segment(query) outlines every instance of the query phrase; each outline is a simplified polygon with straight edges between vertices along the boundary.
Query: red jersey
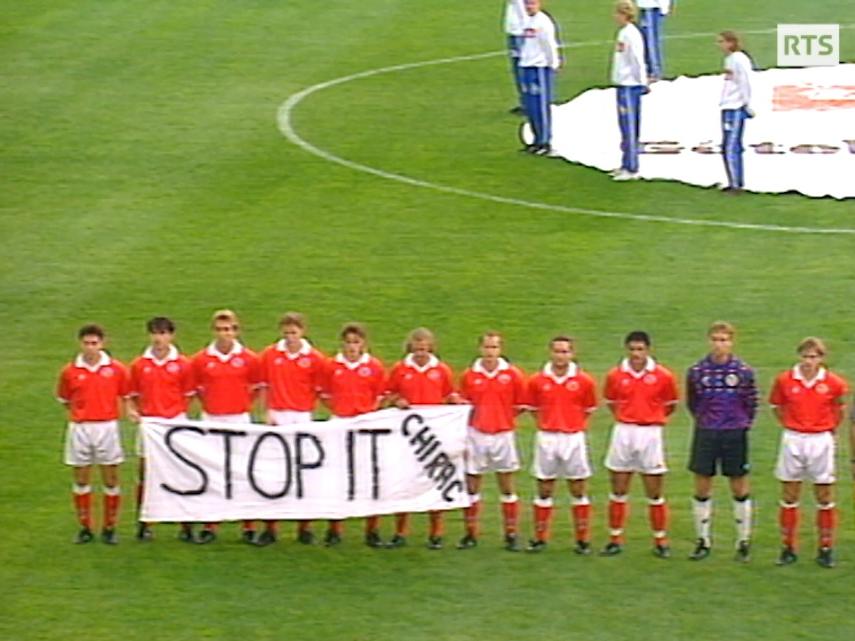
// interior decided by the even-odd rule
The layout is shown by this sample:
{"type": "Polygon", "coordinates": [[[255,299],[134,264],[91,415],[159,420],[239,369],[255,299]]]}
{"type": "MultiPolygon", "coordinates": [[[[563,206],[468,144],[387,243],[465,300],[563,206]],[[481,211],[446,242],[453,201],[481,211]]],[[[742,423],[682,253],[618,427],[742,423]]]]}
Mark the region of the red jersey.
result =
{"type": "Polygon", "coordinates": [[[553,373],[551,363],[547,363],[542,372],[535,375],[529,380],[529,402],[537,410],[537,421],[539,429],[546,431],[571,433],[586,430],[589,416],[597,407],[595,380],[574,363],[570,363],[568,371],[564,376],[558,377],[553,373]]]}
{"type": "Polygon", "coordinates": [[[251,411],[253,394],[259,383],[259,361],[257,355],[236,341],[228,354],[223,354],[216,349],[213,343],[196,354],[192,360],[194,376],[204,412],[211,415],[241,414],[251,411]]]}
{"type": "Polygon", "coordinates": [[[794,431],[815,433],[835,430],[842,416],[839,405],[848,392],[848,386],[844,379],[824,368],[820,369],[816,377],[810,381],[805,380],[797,366],[790,370],[781,373],[776,379],[770,395],[770,403],[783,413],[781,421],[784,427],[794,431]]]}
{"type": "Polygon", "coordinates": [[[412,405],[442,404],[454,392],[452,369],[432,354],[424,366],[417,365],[413,359],[412,354],[408,354],[403,360],[395,364],[391,371],[387,387],[387,393],[398,395],[412,405]]]}
{"type": "Polygon", "coordinates": [[[105,352],[101,352],[99,361],[93,366],[88,365],[83,359],[82,355],[78,355],[75,360],[64,367],[59,378],[56,395],[59,400],[68,405],[71,422],[91,422],[116,420],[119,416],[119,399],[128,395],[129,389],[129,378],[126,366],[112,358],[105,352]]]}
{"type": "Polygon", "coordinates": [[[675,376],[668,370],[649,357],[641,372],[634,371],[626,358],[618,367],[610,369],[606,379],[604,397],[616,410],[616,418],[618,422],[639,425],[666,425],[668,418],[667,406],[676,404],[679,397],[675,376]]]}
{"type": "Polygon", "coordinates": [[[130,368],[130,395],[137,397],[139,411],[142,416],[167,418],[173,418],[186,412],[190,397],[196,393],[196,388],[191,361],[174,347],[170,346],[169,352],[163,360],[158,360],[154,355],[151,347],[133,361],[130,368]]]}
{"type": "Polygon", "coordinates": [[[379,401],[385,391],[385,371],[381,362],[366,352],[357,362],[348,362],[341,353],[327,360],[324,379],[324,393],[328,396],[331,412],[338,417],[351,417],[377,410],[379,401]]]}
{"type": "Polygon", "coordinates": [[[323,386],[324,356],[307,341],[303,339],[301,347],[295,354],[287,350],[285,340],[281,340],[265,349],[260,356],[261,366],[261,382],[267,389],[267,409],[309,412],[314,410],[318,394],[323,386]]]}
{"type": "Polygon", "coordinates": [[[513,430],[516,426],[515,419],[518,408],[527,404],[526,382],[524,373],[515,366],[500,358],[498,368],[488,373],[482,366],[481,359],[477,359],[471,367],[465,371],[461,384],[461,395],[471,402],[474,408],[469,424],[479,431],[490,434],[513,430]]]}

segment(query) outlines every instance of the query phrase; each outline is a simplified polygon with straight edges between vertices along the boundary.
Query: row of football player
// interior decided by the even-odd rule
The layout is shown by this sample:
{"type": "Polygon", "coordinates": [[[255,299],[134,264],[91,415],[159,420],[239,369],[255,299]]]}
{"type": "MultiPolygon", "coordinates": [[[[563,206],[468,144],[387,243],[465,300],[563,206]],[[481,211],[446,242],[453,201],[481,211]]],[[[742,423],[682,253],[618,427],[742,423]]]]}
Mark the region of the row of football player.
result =
{"type": "MultiPolygon", "coordinates": [[[[614,19],[619,28],[615,41],[610,80],[615,87],[618,121],[621,137],[621,166],[610,173],[615,181],[638,180],[639,169],[641,98],[650,91],[649,85],[663,77],[662,48],[663,21],[671,8],[669,0],[617,0],[614,10],[614,19]]],[[[541,9],[541,0],[506,0],[505,25],[512,71],[521,106],[511,109],[515,113],[526,113],[534,138],[522,151],[542,156],[556,156],[551,148],[552,130],[551,108],[555,74],[565,63],[559,52],[558,29],[552,17],[541,9]]],[[[724,58],[724,79],[720,101],[722,129],[722,155],[727,177],[726,193],[740,194],[744,186],[743,157],[743,136],[746,119],[753,118],[751,87],[752,62],[743,50],[741,40],[733,31],[721,31],[715,41],[724,58]]]]}
{"type": "MultiPolygon", "coordinates": [[[[519,501],[514,487],[519,461],[514,434],[517,414],[524,409],[535,410],[538,428],[534,466],[538,482],[532,551],[544,550],[549,539],[555,479],[567,478],[572,496],[577,553],[589,554],[591,509],[586,486],[591,469],[585,431],[598,402],[594,379],[575,362],[574,340],[559,335],[550,342],[549,362],[531,379],[502,357],[502,335],[490,331],[479,338],[480,355],[465,372],[456,389],[450,368],[435,355],[433,333],[420,327],[407,340],[407,355],[386,375],[383,365],[368,352],[365,328],[350,322],[341,331],[341,352],[327,359],[304,338],[306,325],[302,315],[288,312],[281,320],[282,339],[265,349],[259,357],[239,343],[239,321],[233,311],[221,309],[212,316],[213,341],[191,359],[180,354],[173,344],[175,325],[167,318],[153,318],[148,324],[152,344],[128,369],[104,352],[104,331],[91,324],[79,330],[81,352],[61,373],[57,397],[70,408],[65,460],[74,470],[74,498],[81,527],[77,541],[92,541],[91,466],[100,464],[105,488],[104,541],[114,542],[119,499],[117,465],[123,461],[117,421],[122,404],[133,421],[142,416],[173,418],[185,416],[190,396],[197,396],[206,420],[249,422],[254,396],[260,400],[268,422],[280,425],[310,420],[318,398],[337,416],[353,416],[373,411],[383,402],[404,408],[412,404],[469,403],[474,407],[467,440],[467,487],[472,503],[465,511],[465,533],[457,547],[476,547],[479,535],[480,491],[483,475],[495,471],[500,490],[506,548],[520,550],[517,528],[519,501]]],[[[694,519],[698,537],[692,559],[703,560],[711,550],[712,480],[719,470],[730,482],[736,527],[737,559],[749,559],[752,509],[748,476],[748,432],[756,412],[758,396],[753,369],[733,354],[734,328],[727,322],[716,322],[709,328],[710,353],[687,370],[686,403],[696,422],[689,469],[695,473],[694,519]]],[[[783,544],[779,564],[796,561],[800,489],[804,480],[813,482],[818,504],[818,561],[825,567],[833,567],[832,546],[837,517],[833,496],[835,433],[844,413],[847,383],[823,365],[826,349],[821,339],[807,338],[798,345],[799,363],[776,378],[770,399],[783,430],[776,472],[783,491],[779,515],[783,544]]],[[[665,461],[662,432],[680,397],[674,374],[651,357],[650,336],[638,330],[625,338],[626,357],[606,375],[603,396],[615,419],[605,463],[612,483],[608,507],[609,541],[601,553],[610,556],[622,552],[630,481],[634,473],[640,474],[648,500],[655,555],[670,556],[667,534],[669,515],[664,493],[665,461]]],[[[275,523],[256,536],[253,523],[244,523],[245,539],[264,545],[276,541],[275,523]]],[[[188,526],[181,532],[184,539],[204,543],[216,540],[216,524],[210,523],[195,537],[188,526]]],[[[431,518],[430,547],[442,546],[442,517],[438,513],[431,518]]],[[[379,520],[366,519],[366,544],[380,547],[379,520]]],[[[340,523],[331,523],[324,542],[334,546],[341,538],[340,523]]],[[[401,518],[391,544],[400,546],[406,538],[406,518],[401,518]]],[[[302,524],[299,539],[312,540],[308,524],[302,524]]],[[[141,522],[138,537],[148,539],[151,528],[141,522]]]]}

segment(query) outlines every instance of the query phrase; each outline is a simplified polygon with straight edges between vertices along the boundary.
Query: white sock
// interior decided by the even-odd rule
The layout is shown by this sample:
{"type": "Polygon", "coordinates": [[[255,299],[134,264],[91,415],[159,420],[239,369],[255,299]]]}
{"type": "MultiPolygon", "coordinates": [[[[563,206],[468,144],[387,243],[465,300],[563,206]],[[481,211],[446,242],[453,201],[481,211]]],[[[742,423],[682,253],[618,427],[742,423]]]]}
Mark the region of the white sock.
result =
{"type": "Polygon", "coordinates": [[[692,508],[693,520],[697,537],[702,540],[707,547],[711,546],[711,524],[713,505],[712,499],[700,500],[695,497],[692,502],[692,508]]]}
{"type": "Polygon", "coordinates": [[[750,540],[752,527],[753,506],[753,502],[750,496],[746,496],[744,500],[733,500],[733,512],[738,542],[750,540]]]}

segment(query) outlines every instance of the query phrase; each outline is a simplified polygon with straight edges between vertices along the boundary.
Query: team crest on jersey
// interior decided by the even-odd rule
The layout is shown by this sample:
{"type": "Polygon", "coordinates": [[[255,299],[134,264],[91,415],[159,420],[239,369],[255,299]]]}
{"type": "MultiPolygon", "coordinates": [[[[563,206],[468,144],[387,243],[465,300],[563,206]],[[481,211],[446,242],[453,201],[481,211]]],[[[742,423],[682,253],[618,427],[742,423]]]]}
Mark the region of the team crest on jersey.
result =
{"type": "Polygon", "coordinates": [[[238,368],[244,366],[245,362],[242,358],[238,357],[237,357],[233,359],[232,358],[231,364],[233,367],[238,368]]]}
{"type": "Polygon", "coordinates": [[[367,377],[371,376],[372,372],[371,368],[369,367],[360,367],[358,371],[358,375],[361,377],[367,377]]]}
{"type": "Polygon", "coordinates": [[[473,381],[474,385],[478,386],[483,385],[484,381],[480,378],[477,378],[473,381]]]}
{"type": "Polygon", "coordinates": [[[143,369],[143,373],[145,374],[149,374],[152,370],[152,368],[148,366],[145,366],[143,369]]]}
{"type": "Polygon", "coordinates": [[[282,357],[278,357],[274,359],[274,364],[278,366],[283,364],[284,360],[282,357]]]}
{"type": "Polygon", "coordinates": [[[507,384],[511,382],[511,376],[507,374],[500,374],[498,377],[498,381],[502,384],[507,384]]]}
{"type": "Polygon", "coordinates": [[[206,369],[210,370],[215,368],[216,366],[217,365],[213,362],[208,362],[206,366],[206,369]]]}
{"type": "Polygon", "coordinates": [[[827,394],[829,391],[829,386],[823,383],[819,383],[816,387],[816,389],[817,393],[822,394],[827,394]]]}
{"type": "Polygon", "coordinates": [[[113,377],[115,373],[113,369],[109,367],[106,367],[101,369],[100,373],[102,377],[108,378],[113,377]]]}
{"type": "Polygon", "coordinates": [[[429,380],[436,381],[440,379],[440,374],[437,370],[432,370],[428,372],[427,376],[429,380]]]}
{"type": "Polygon", "coordinates": [[[724,380],[726,385],[729,387],[736,387],[740,383],[740,379],[738,375],[734,373],[731,373],[726,376],[724,380]]]}
{"type": "Polygon", "coordinates": [[[551,390],[553,386],[551,385],[553,384],[546,382],[548,383],[544,383],[543,388],[544,391],[547,392],[551,390]]]}
{"type": "Polygon", "coordinates": [[[311,365],[311,361],[309,358],[303,357],[297,361],[298,366],[304,369],[308,369],[311,365]]]}
{"type": "Polygon", "coordinates": [[[404,380],[406,380],[408,381],[412,379],[413,377],[414,376],[410,373],[408,373],[404,375],[404,380]]]}
{"type": "Polygon", "coordinates": [[[169,363],[166,368],[167,372],[171,374],[175,374],[179,372],[180,370],[180,366],[176,363],[169,363]]]}
{"type": "Polygon", "coordinates": [[[77,376],[77,380],[82,381],[86,380],[87,376],[86,375],[82,373],[77,376]]]}
{"type": "Polygon", "coordinates": [[[651,385],[656,383],[658,378],[654,375],[652,374],[648,374],[644,376],[643,381],[646,384],[651,385]]]}
{"type": "Polygon", "coordinates": [[[344,372],[340,369],[338,369],[334,372],[334,376],[338,377],[342,375],[343,373],[344,372]]]}
{"type": "Polygon", "coordinates": [[[791,393],[795,394],[799,394],[801,391],[800,387],[796,385],[791,388],[791,393]]]}
{"type": "Polygon", "coordinates": [[[566,388],[570,391],[575,391],[579,389],[579,385],[578,382],[574,381],[568,381],[566,384],[566,388]]]}

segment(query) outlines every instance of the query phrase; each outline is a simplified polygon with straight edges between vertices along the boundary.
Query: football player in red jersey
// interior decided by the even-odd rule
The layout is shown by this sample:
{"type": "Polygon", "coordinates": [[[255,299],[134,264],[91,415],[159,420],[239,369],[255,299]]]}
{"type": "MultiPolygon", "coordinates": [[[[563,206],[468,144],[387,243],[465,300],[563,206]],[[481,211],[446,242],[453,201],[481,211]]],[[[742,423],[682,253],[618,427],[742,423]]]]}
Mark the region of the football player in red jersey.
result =
{"type": "Polygon", "coordinates": [[[480,357],[464,372],[460,391],[462,398],[474,406],[467,437],[467,490],[470,496],[470,506],[464,509],[466,533],[458,544],[458,549],[474,548],[478,543],[482,474],[495,471],[501,495],[505,548],[510,551],[519,551],[517,531],[519,500],[515,492],[514,474],[520,466],[515,437],[516,415],[526,407],[526,378],[521,370],[507,361],[502,355],[503,341],[502,335],[491,330],[479,338],[480,357]]]}
{"type": "MultiPolygon", "coordinates": [[[[159,419],[186,419],[189,401],[196,393],[191,361],[177,349],[173,343],[176,329],[174,322],[166,317],[154,317],[147,322],[146,326],[150,339],[150,346],[130,364],[130,395],[128,407],[128,416],[134,422],[139,424],[142,418],[159,419]]],[[[136,452],[139,458],[137,494],[137,512],[142,508],[145,461],[142,433],[137,431],[136,452]]],[[[153,533],[149,524],[139,520],[137,539],[143,542],[152,539],[153,533]]],[[[192,525],[184,522],[178,536],[182,541],[189,542],[193,540],[192,525]]]]}
{"type": "MultiPolygon", "coordinates": [[[[261,405],[266,408],[267,423],[271,425],[288,425],[298,423],[310,422],[323,384],[325,357],[305,337],[307,327],[305,317],[297,312],[288,312],[280,318],[279,326],[282,338],[261,352],[261,405]]],[[[277,538],[276,521],[267,521],[265,530],[258,537],[256,544],[262,546],[275,542],[277,538]]],[[[311,544],[314,539],[310,520],[299,521],[297,539],[302,544],[311,544]]]]}
{"type": "MultiPolygon", "coordinates": [[[[452,369],[435,355],[435,338],[432,332],[425,328],[417,328],[410,332],[405,343],[406,356],[392,367],[387,387],[388,402],[401,409],[406,409],[416,405],[431,405],[459,402],[459,396],[454,390],[452,369]]],[[[429,512],[430,528],[427,545],[429,549],[441,549],[444,530],[443,515],[441,511],[429,512]]],[[[409,513],[398,513],[396,517],[396,532],[387,547],[400,547],[405,545],[409,527],[409,513]]]]}
{"type": "MultiPolygon", "coordinates": [[[[247,423],[251,421],[251,410],[259,385],[259,362],[256,354],[242,345],[238,339],[241,330],[238,316],[232,310],[218,310],[212,316],[212,327],[215,338],[208,346],[193,357],[193,369],[204,420],[232,423],[247,423]]],[[[216,540],[216,523],[207,523],[197,539],[197,543],[205,544],[216,540]]],[[[243,522],[242,537],[246,543],[253,543],[255,539],[254,523],[248,520],[243,522]]]]}
{"type": "MultiPolygon", "coordinates": [[[[341,351],[327,361],[325,370],[323,392],[321,397],[335,417],[352,417],[377,410],[385,392],[385,382],[386,376],[383,364],[368,352],[367,333],[363,325],[354,322],[345,324],[341,332],[341,351]]],[[[379,534],[379,516],[369,516],[365,522],[365,541],[368,546],[377,548],[385,546],[379,534]]],[[[325,538],[325,545],[332,546],[341,542],[342,521],[330,521],[328,531],[325,538]]]]}
{"type": "Polygon", "coordinates": [[[540,372],[531,377],[529,384],[529,402],[536,413],[538,429],[535,446],[533,472],[538,484],[538,495],[534,502],[535,535],[527,550],[534,552],[544,550],[550,537],[555,480],[559,477],[566,479],[572,499],[572,515],[575,528],[575,552],[584,555],[590,554],[590,535],[591,505],[587,490],[587,479],[593,475],[586,434],[589,417],[597,408],[595,380],[575,363],[575,343],[569,336],[557,336],[550,341],[550,359],[540,372]]]}
{"type": "Polygon", "coordinates": [[[779,511],[779,519],[783,546],[777,565],[788,565],[797,561],[799,518],[799,503],[802,481],[813,481],[817,507],[816,522],[819,536],[817,562],[823,568],[834,568],[833,545],[837,516],[834,500],[834,485],[836,481],[835,458],[835,431],[843,417],[848,386],[845,380],[825,367],[826,346],[820,338],[807,337],[796,348],[800,359],[796,366],[777,377],[770,395],[770,402],[783,430],[775,474],[781,483],[782,495],[779,511]]]}
{"type": "Polygon", "coordinates": [[[83,544],[93,540],[93,522],[91,514],[91,471],[93,464],[100,467],[104,496],[104,517],[101,536],[106,544],[117,544],[116,527],[120,504],[119,465],[124,461],[119,425],[120,405],[128,393],[129,376],[124,365],[110,356],[104,349],[106,334],[100,325],[90,324],[82,327],[78,333],[80,352],[73,361],[64,367],[60,375],[56,395],[58,400],[68,409],[69,419],[65,444],[65,463],[73,468],[74,487],[73,492],[74,503],[80,526],[75,542],[83,544]]]}

